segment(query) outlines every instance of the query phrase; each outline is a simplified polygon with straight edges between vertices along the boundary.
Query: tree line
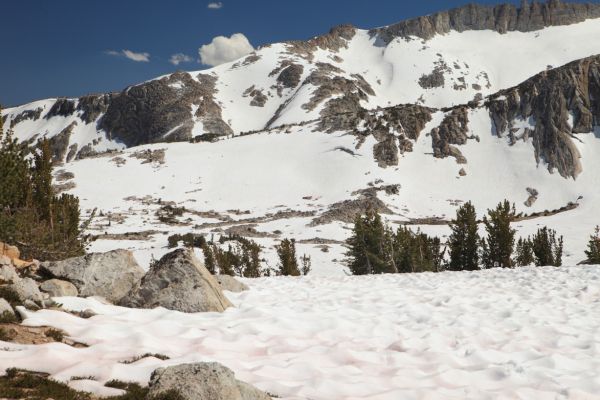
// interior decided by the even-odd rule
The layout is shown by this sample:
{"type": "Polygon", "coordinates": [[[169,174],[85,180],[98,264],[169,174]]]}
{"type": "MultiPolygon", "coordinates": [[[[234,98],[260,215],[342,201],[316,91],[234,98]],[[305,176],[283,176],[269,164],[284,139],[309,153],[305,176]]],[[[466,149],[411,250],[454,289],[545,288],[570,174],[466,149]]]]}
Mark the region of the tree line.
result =
{"type": "Polygon", "coordinates": [[[234,234],[220,236],[218,241],[213,240],[207,241],[203,234],[188,233],[183,235],[177,234],[168,237],[168,248],[177,247],[181,241],[184,246],[200,248],[203,253],[206,268],[213,274],[221,274],[253,278],[276,275],[289,276],[307,275],[311,269],[311,257],[305,254],[299,258],[296,253],[296,243],[294,239],[285,238],[275,247],[277,254],[278,261],[276,269],[264,266],[266,260],[261,255],[262,247],[253,240],[234,234]]]}
{"type": "MultiPolygon", "coordinates": [[[[443,248],[439,238],[402,226],[394,230],[385,224],[378,212],[370,211],[356,217],[351,235],[346,242],[348,249],[347,254],[350,271],[355,275],[390,273],[427,272],[472,270],[488,268],[510,268],[530,265],[543,266],[562,266],[563,246],[563,237],[557,235],[555,230],[545,227],[539,228],[532,236],[516,239],[516,230],[510,226],[517,216],[514,205],[505,200],[492,209],[481,219],[485,229],[485,236],[480,235],[475,208],[470,201],[457,208],[456,216],[449,224],[451,232],[443,248]]],[[[596,228],[595,233],[589,238],[586,263],[600,263],[600,228],[596,228]]]]}

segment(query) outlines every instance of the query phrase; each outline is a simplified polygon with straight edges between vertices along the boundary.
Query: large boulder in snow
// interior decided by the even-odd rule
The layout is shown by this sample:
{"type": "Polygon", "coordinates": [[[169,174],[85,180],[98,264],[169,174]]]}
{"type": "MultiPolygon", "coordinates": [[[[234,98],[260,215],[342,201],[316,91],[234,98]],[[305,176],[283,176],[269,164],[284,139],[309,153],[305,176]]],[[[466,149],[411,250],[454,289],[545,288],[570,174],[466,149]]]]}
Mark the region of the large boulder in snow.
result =
{"type": "Polygon", "coordinates": [[[218,283],[200,261],[196,258],[191,250],[185,249],[178,249],[163,256],[146,274],[142,279],[139,285],[120,301],[120,305],[136,308],[152,308],[161,306],[168,309],[186,312],[207,312],[212,311],[221,312],[232,305],[224,295],[218,283]]]}
{"type": "Polygon", "coordinates": [[[45,300],[49,297],[43,294],[39,289],[38,284],[32,279],[27,277],[25,278],[20,278],[12,284],[8,285],[8,289],[15,293],[24,304],[28,301],[33,302],[37,304],[42,304],[44,300],[45,300]]]}
{"type": "Polygon", "coordinates": [[[247,285],[239,281],[233,277],[229,275],[216,275],[215,277],[217,281],[223,290],[234,292],[240,292],[248,290],[249,288],[247,285]]]}
{"type": "Polygon", "coordinates": [[[110,301],[116,302],[128,293],[139,281],[144,276],[144,271],[137,263],[131,252],[127,250],[115,250],[104,253],[91,253],[81,257],[77,257],[55,262],[45,262],[41,264],[40,273],[58,279],[66,280],[74,284],[81,296],[101,296],[110,301]]]}
{"type": "Polygon", "coordinates": [[[248,384],[235,379],[234,373],[228,368],[220,364],[212,362],[208,363],[185,364],[154,370],[149,385],[149,391],[146,399],[152,399],[168,393],[175,393],[183,400],[270,400],[270,396],[248,384]]]}
{"type": "Polygon", "coordinates": [[[41,283],[40,288],[42,291],[48,293],[51,297],[74,296],[78,296],[78,291],[76,287],[70,282],[62,280],[56,279],[50,279],[41,283]]]}

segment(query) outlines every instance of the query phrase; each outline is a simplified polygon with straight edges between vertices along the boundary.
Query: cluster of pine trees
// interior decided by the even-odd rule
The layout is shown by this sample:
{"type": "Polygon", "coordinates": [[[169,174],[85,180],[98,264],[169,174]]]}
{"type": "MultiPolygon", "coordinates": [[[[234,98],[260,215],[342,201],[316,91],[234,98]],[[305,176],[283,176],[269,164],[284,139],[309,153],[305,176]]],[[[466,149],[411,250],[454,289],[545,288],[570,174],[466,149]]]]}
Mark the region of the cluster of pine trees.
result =
{"type": "Polygon", "coordinates": [[[401,227],[395,232],[383,222],[380,215],[373,211],[368,211],[365,216],[360,215],[356,217],[351,237],[347,240],[350,271],[355,275],[409,272],[440,271],[443,258],[440,239],[436,237],[431,237],[419,231],[414,232],[406,227],[401,227]]]}
{"type": "Polygon", "coordinates": [[[78,198],[68,194],[55,195],[52,185],[52,155],[49,142],[43,139],[32,154],[28,147],[18,143],[10,131],[5,134],[2,130],[3,122],[0,116],[0,241],[17,245],[20,249],[23,258],[34,258],[42,260],[57,260],[84,254],[84,244],[80,236],[80,214],[78,198]]]}
{"type": "Polygon", "coordinates": [[[203,234],[188,233],[184,234],[175,234],[168,237],[168,248],[176,247],[181,243],[187,247],[194,247],[202,249],[206,268],[213,274],[222,274],[252,278],[275,275],[292,276],[306,275],[311,271],[311,256],[304,255],[298,259],[296,252],[295,239],[284,239],[276,247],[278,258],[278,264],[276,269],[264,267],[265,259],[261,257],[261,246],[253,240],[234,234],[223,236],[215,243],[214,239],[207,241],[203,234]]]}
{"type": "MultiPolygon", "coordinates": [[[[530,265],[544,266],[551,265],[558,266],[562,265],[563,238],[558,236],[555,231],[546,227],[540,228],[533,236],[516,240],[516,231],[510,226],[517,216],[514,205],[505,200],[494,209],[489,210],[482,220],[486,233],[485,237],[480,236],[475,208],[471,202],[467,202],[457,209],[456,218],[450,222],[451,233],[443,250],[439,238],[429,236],[419,231],[414,232],[405,226],[398,228],[395,232],[385,224],[376,212],[369,211],[363,216],[357,216],[351,236],[347,241],[348,249],[348,264],[352,273],[356,275],[388,273],[397,273],[451,270],[456,271],[498,267],[507,268],[530,265]]],[[[588,254],[588,260],[600,262],[600,227],[590,241],[588,254]]]]}
{"type": "Polygon", "coordinates": [[[218,271],[221,274],[236,276],[241,276],[251,278],[255,278],[269,275],[269,271],[261,268],[260,247],[256,242],[237,235],[222,236],[219,243],[223,244],[229,242],[226,250],[214,243],[205,243],[202,247],[205,260],[205,265],[210,272],[214,274],[218,271]]]}
{"type": "Polygon", "coordinates": [[[451,233],[448,242],[450,250],[450,259],[448,263],[448,270],[474,270],[482,268],[509,268],[534,264],[538,266],[562,266],[563,240],[562,236],[558,237],[555,231],[546,227],[540,228],[533,236],[516,240],[516,230],[512,228],[511,224],[517,217],[514,205],[505,200],[489,211],[482,221],[486,232],[486,237],[480,237],[478,230],[478,223],[474,206],[469,202],[462,205],[457,211],[456,218],[450,223],[451,233]]]}

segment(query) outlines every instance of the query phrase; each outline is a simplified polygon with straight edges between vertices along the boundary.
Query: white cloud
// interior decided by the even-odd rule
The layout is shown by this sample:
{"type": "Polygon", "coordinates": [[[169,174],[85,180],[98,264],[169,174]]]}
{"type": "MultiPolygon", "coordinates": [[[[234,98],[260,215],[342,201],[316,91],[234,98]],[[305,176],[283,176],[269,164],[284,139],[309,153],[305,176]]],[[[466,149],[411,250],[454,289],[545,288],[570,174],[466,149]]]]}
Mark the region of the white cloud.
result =
{"type": "Polygon", "coordinates": [[[223,7],[223,3],[221,2],[212,2],[207,5],[207,8],[212,9],[221,9],[223,7]]]}
{"type": "Polygon", "coordinates": [[[140,62],[149,62],[150,54],[145,52],[141,53],[134,52],[129,50],[124,50],[122,51],[125,57],[133,61],[140,62]]]}
{"type": "Polygon", "coordinates": [[[182,53],[172,54],[169,60],[170,63],[176,66],[180,64],[181,63],[188,62],[192,62],[193,58],[185,54],[182,53]]]}
{"type": "Polygon", "coordinates": [[[215,37],[210,44],[203,45],[199,49],[200,63],[211,66],[215,66],[235,60],[255,50],[243,33],[235,33],[231,37],[219,36],[215,37]]]}
{"type": "Polygon", "coordinates": [[[124,57],[136,62],[150,62],[150,54],[146,52],[136,52],[129,50],[125,49],[120,51],[110,50],[105,51],[105,54],[113,56],[124,57]]]}

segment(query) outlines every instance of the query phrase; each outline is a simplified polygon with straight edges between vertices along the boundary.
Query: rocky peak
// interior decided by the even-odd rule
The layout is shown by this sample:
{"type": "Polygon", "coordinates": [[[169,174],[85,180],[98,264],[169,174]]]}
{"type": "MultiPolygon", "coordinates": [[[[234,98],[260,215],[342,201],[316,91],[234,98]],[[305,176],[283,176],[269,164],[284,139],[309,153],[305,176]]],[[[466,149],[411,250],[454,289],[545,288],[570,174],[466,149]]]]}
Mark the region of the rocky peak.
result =
{"type": "Polygon", "coordinates": [[[559,0],[550,0],[544,3],[523,0],[519,8],[511,4],[504,4],[493,6],[470,4],[450,10],[408,20],[369,31],[372,35],[377,36],[386,44],[398,37],[404,38],[415,36],[427,40],[438,34],[446,34],[453,30],[460,32],[471,30],[492,30],[502,33],[513,31],[528,32],[538,30],[550,26],[568,25],[585,21],[585,19],[600,18],[600,4],[565,3],[559,0]]]}

